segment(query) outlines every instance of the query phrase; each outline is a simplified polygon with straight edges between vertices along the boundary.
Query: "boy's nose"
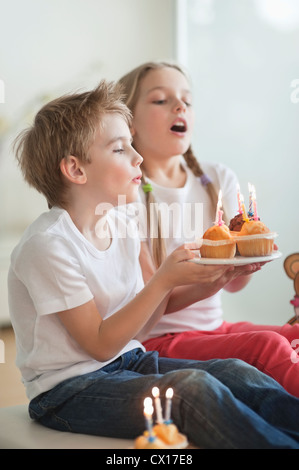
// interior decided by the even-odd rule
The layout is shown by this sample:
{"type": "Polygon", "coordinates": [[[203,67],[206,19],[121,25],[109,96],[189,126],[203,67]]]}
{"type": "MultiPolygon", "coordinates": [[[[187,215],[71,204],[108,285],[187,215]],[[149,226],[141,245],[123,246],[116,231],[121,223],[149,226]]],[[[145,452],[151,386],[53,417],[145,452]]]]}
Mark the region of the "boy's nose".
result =
{"type": "Polygon", "coordinates": [[[143,161],[143,157],[136,151],[135,150],[136,158],[135,165],[138,166],[140,166],[143,161]]]}

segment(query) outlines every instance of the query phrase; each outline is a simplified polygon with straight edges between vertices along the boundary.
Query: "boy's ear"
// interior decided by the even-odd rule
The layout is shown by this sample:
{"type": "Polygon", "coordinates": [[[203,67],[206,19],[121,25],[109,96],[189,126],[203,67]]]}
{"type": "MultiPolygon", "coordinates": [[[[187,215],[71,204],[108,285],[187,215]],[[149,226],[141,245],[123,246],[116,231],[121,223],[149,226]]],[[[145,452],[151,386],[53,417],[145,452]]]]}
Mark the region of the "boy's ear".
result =
{"type": "Polygon", "coordinates": [[[133,124],[130,128],[130,132],[132,137],[134,136],[136,132],[134,127],[133,124]]]}
{"type": "Polygon", "coordinates": [[[87,179],[86,173],[84,167],[77,157],[71,155],[63,158],[60,163],[60,169],[63,175],[70,181],[76,184],[85,184],[85,183],[87,179]]]}

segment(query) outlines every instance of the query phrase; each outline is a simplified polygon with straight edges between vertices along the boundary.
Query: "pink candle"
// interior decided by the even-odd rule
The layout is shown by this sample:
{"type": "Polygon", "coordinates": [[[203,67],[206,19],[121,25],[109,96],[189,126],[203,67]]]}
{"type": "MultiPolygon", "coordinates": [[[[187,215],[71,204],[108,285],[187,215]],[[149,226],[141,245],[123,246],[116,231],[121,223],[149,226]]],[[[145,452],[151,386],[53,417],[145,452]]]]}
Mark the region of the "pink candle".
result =
{"type": "Polygon", "coordinates": [[[222,217],[223,213],[223,211],[221,211],[222,203],[222,191],[220,190],[218,195],[218,199],[216,211],[215,225],[217,225],[221,226],[223,223],[222,217]]]}
{"type": "Polygon", "coordinates": [[[258,214],[257,213],[257,209],[256,196],[255,187],[254,189],[252,198],[253,200],[253,208],[254,220],[259,220],[258,214]]]}
{"type": "Polygon", "coordinates": [[[237,194],[238,206],[238,210],[241,215],[242,213],[242,203],[241,198],[240,187],[238,183],[237,185],[237,194]]]}

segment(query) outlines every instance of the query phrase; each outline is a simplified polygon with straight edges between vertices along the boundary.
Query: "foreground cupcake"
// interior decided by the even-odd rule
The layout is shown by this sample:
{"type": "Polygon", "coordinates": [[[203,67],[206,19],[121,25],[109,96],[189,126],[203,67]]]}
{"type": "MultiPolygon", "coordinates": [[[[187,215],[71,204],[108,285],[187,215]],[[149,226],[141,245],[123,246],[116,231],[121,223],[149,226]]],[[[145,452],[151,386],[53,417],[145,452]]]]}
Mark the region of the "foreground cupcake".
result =
{"type": "Polygon", "coordinates": [[[188,443],[186,436],[180,433],[177,428],[174,424],[170,422],[171,423],[164,423],[158,424],[153,427],[153,431],[151,435],[149,435],[148,431],[145,431],[143,435],[136,438],[134,446],[135,449],[181,449],[187,447],[188,443]]]}
{"type": "Polygon", "coordinates": [[[272,235],[268,227],[262,222],[258,220],[249,220],[245,221],[242,227],[237,241],[238,249],[241,255],[246,257],[251,256],[266,256],[271,254],[273,250],[274,244],[274,240],[272,235]]]}
{"type": "Polygon", "coordinates": [[[203,236],[203,240],[202,245],[200,249],[201,256],[204,258],[234,258],[236,251],[236,244],[234,239],[231,234],[229,229],[222,219],[223,211],[221,210],[222,204],[222,190],[219,191],[215,222],[213,226],[206,230],[203,236]]]}
{"type": "Polygon", "coordinates": [[[201,256],[204,258],[234,258],[236,251],[236,243],[234,238],[231,234],[229,228],[223,223],[220,225],[215,225],[211,227],[204,233],[203,238],[203,243],[200,249],[201,256]]]}
{"type": "Polygon", "coordinates": [[[181,434],[176,426],[170,418],[171,402],[173,394],[173,389],[171,388],[167,389],[166,394],[166,408],[165,419],[163,419],[159,391],[158,387],[154,387],[152,391],[155,398],[156,411],[158,423],[154,426],[152,426],[152,418],[153,412],[152,399],[148,396],[144,401],[144,414],[146,421],[147,430],[143,434],[135,439],[134,448],[137,449],[181,449],[188,446],[188,441],[185,435],[181,434]]]}

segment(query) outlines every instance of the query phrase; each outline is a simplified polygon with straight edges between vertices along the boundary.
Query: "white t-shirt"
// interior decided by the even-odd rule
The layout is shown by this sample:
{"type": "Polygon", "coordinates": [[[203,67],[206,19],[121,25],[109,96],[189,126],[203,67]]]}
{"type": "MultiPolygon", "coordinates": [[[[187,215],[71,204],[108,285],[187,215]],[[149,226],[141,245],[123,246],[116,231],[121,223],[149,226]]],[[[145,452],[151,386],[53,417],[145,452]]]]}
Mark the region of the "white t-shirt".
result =
{"type": "MultiPolygon", "coordinates": [[[[68,333],[60,321],[57,312],[76,307],[94,299],[102,318],[106,318],[127,304],[144,286],[138,258],[140,243],[137,233],[127,236],[127,221],[124,213],[113,210],[108,216],[108,222],[113,235],[112,243],[106,251],[99,251],[87,240],[75,226],[67,212],[59,208],[53,208],[48,212],[44,213],[27,229],[18,245],[12,253],[8,281],[10,315],[16,335],[17,353],[16,365],[20,368],[29,400],[52,388],[65,379],[97,370],[116,358],[104,363],[98,362],[88,355],[68,333]]],[[[141,345],[138,341],[132,339],[118,355],[141,345]]]]}
{"type": "MultiPolygon", "coordinates": [[[[155,201],[159,204],[164,203],[170,207],[168,215],[166,210],[162,219],[164,225],[169,221],[169,227],[166,231],[165,241],[168,254],[186,242],[194,241],[198,237],[202,237],[203,233],[214,223],[216,216],[216,210],[206,189],[201,183],[200,178],[195,176],[183,161],[187,176],[186,182],[183,188],[169,188],[160,186],[149,179],[146,180],[152,185],[155,201]]],[[[164,315],[149,333],[148,338],[156,337],[168,333],[196,330],[213,330],[219,327],[223,321],[223,313],[221,303],[221,291],[206,299],[196,303],[180,311],[164,315]]],[[[225,222],[229,224],[230,219],[237,214],[238,209],[237,198],[237,177],[229,168],[221,164],[201,163],[201,167],[212,181],[217,192],[221,189],[223,206],[225,208],[226,216],[225,222]]],[[[140,224],[140,231],[141,235],[147,232],[143,220],[140,224]]],[[[142,187],[140,193],[140,199],[144,205],[145,198],[142,187]]]]}

